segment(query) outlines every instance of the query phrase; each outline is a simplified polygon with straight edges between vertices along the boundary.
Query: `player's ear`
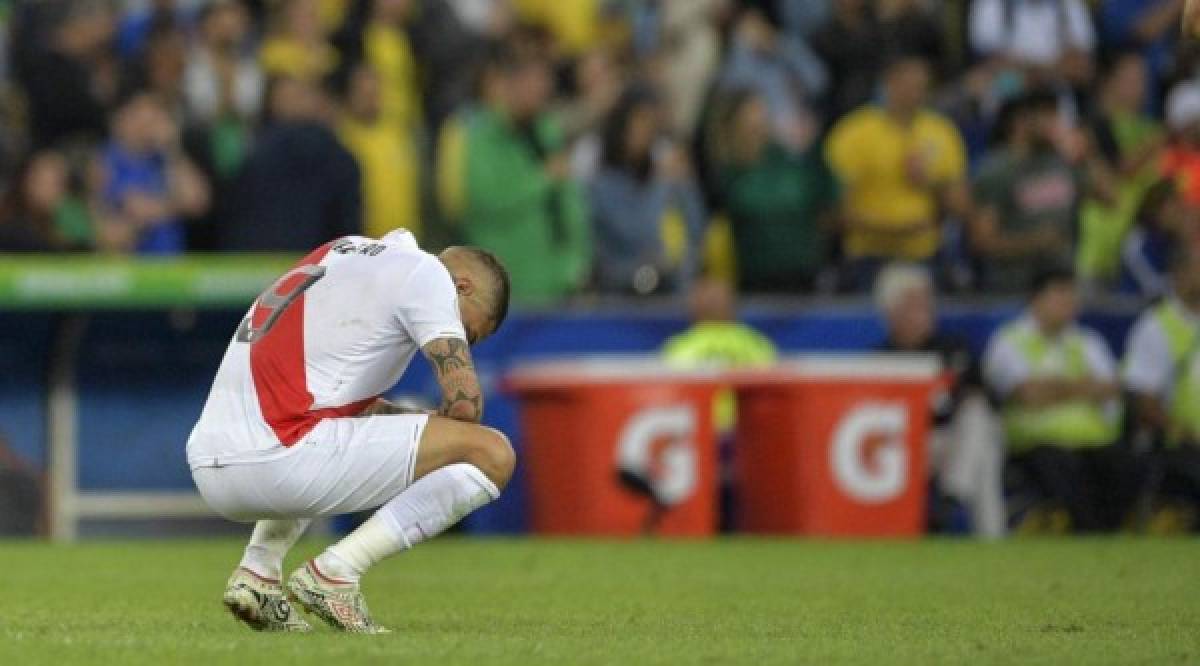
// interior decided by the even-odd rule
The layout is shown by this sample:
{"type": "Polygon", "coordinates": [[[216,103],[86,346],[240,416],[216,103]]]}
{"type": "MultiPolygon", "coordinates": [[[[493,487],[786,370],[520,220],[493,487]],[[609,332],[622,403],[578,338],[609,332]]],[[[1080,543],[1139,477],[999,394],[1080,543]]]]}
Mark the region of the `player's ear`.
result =
{"type": "Polygon", "coordinates": [[[469,274],[462,274],[454,277],[454,281],[457,293],[461,296],[469,296],[474,292],[475,288],[474,283],[469,274]]]}

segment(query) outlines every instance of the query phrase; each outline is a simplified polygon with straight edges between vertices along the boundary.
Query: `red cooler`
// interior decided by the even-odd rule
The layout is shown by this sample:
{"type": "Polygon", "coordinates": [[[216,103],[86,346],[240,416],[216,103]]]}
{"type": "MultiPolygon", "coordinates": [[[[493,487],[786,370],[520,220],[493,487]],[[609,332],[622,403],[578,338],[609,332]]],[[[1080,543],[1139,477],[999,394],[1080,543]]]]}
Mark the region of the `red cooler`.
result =
{"type": "Polygon", "coordinates": [[[917,536],[924,531],[927,480],[926,441],[930,426],[931,400],[938,379],[939,365],[934,357],[863,356],[795,358],[768,372],[739,375],[738,382],[739,410],[735,458],[739,531],[762,533],[837,536],[917,536]]]}
{"type": "Polygon", "coordinates": [[[518,367],[508,378],[508,386],[520,395],[524,464],[529,479],[532,528],[536,533],[559,535],[635,535],[644,533],[697,537],[711,535],[717,526],[716,485],[716,450],[711,411],[718,378],[712,373],[677,371],[649,359],[595,358],[579,361],[543,362],[518,367]]]}

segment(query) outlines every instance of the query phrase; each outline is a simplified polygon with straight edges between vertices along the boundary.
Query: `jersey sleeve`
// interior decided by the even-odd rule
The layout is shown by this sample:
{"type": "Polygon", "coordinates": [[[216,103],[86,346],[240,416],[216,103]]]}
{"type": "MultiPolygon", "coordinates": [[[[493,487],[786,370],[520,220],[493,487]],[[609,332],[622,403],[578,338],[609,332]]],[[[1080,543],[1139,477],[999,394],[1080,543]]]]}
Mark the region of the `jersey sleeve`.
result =
{"type": "Polygon", "coordinates": [[[398,294],[396,316],[419,348],[438,338],[467,339],[460,317],[457,294],[453,281],[448,271],[437,259],[430,257],[418,266],[410,276],[405,286],[398,294]]]}

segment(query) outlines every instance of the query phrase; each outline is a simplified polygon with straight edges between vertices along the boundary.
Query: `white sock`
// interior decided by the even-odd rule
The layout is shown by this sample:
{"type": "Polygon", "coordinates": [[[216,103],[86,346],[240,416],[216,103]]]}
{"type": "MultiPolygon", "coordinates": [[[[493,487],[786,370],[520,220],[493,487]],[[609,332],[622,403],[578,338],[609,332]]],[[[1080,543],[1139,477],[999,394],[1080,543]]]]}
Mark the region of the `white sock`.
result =
{"type": "Polygon", "coordinates": [[[282,576],[283,558],[312,522],[308,519],[293,519],[291,520],[261,520],[256,523],[251,539],[244,552],[240,565],[260,576],[274,580],[280,580],[282,576]]]}
{"type": "Polygon", "coordinates": [[[370,567],[384,558],[411,547],[442,532],[464,516],[499,496],[499,489],[475,466],[463,462],[438,469],[422,478],[381,507],[373,516],[345,538],[329,547],[315,562],[322,575],[354,583],[370,567]]]}

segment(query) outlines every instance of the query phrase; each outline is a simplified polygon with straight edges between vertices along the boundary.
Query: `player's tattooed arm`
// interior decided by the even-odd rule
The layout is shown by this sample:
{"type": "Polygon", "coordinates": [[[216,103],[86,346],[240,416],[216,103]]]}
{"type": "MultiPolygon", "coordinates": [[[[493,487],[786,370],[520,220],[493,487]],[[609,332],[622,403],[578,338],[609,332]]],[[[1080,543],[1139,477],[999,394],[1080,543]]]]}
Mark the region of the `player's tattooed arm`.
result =
{"type": "Polygon", "coordinates": [[[439,338],[423,346],[423,352],[430,363],[442,389],[442,403],[438,411],[439,415],[458,420],[476,423],[481,420],[483,411],[483,396],[467,342],[456,338],[439,338]]]}

